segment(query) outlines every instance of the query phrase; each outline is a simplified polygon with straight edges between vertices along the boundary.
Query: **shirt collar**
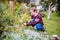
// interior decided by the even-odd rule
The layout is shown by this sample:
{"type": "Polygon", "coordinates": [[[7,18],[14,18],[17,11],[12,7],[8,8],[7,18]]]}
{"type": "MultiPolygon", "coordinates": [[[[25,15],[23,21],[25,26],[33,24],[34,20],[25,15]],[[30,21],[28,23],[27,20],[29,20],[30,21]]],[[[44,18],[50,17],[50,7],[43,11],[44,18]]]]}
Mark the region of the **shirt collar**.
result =
{"type": "Polygon", "coordinates": [[[33,16],[37,16],[39,14],[37,13],[33,16]]]}

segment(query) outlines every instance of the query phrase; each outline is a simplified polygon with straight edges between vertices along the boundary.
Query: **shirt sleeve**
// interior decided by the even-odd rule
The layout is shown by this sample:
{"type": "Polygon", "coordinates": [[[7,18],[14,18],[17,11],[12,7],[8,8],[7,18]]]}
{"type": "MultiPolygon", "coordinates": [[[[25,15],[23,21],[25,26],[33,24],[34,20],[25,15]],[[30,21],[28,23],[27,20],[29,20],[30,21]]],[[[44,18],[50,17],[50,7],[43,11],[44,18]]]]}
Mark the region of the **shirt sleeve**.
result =
{"type": "Polygon", "coordinates": [[[29,22],[25,25],[28,26],[34,25],[39,22],[40,19],[39,18],[35,18],[33,22],[29,22]]]}

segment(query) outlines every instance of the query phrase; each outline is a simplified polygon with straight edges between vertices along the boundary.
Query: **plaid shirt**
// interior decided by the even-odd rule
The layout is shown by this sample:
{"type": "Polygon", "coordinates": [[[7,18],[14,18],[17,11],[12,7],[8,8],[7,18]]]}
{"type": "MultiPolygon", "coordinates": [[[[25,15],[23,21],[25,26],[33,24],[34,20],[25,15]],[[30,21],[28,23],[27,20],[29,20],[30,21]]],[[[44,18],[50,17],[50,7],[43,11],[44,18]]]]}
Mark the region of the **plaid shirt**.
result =
{"type": "Polygon", "coordinates": [[[32,26],[38,23],[43,24],[44,25],[41,14],[39,12],[36,16],[34,15],[31,16],[31,20],[34,20],[29,22],[25,25],[28,26],[32,26]]]}

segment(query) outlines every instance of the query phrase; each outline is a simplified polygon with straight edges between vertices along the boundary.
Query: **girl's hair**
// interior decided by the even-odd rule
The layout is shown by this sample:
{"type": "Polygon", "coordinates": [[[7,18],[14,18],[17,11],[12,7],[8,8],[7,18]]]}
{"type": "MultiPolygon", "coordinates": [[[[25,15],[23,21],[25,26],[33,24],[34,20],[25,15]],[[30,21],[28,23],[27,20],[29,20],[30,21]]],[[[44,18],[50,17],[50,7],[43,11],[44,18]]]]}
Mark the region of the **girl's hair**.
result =
{"type": "Polygon", "coordinates": [[[37,12],[37,11],[36,7],[33,7],[29,9],[32,10],[34,11],[32,12],[37,12]]]}
{"type": "Polygon", "coordinates": [[[33,12],[37,12],[36,8],[35,10],[34,8],[33,12]]]}

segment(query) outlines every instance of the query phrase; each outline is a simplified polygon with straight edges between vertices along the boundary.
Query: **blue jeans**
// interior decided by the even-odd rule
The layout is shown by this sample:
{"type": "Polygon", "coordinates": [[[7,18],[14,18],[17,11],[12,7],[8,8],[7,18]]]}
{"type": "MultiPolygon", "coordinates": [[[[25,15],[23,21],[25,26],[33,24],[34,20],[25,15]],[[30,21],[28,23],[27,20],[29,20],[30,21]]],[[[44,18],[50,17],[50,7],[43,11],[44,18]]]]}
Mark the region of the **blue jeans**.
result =
{"type": "Polygon", "coordinates": [[[35,30],[40,31],[38,30],[44,31],[45,30],[43,26],[44,25],[39,23],[35,25],[34,28],[35,30]]]}

